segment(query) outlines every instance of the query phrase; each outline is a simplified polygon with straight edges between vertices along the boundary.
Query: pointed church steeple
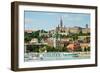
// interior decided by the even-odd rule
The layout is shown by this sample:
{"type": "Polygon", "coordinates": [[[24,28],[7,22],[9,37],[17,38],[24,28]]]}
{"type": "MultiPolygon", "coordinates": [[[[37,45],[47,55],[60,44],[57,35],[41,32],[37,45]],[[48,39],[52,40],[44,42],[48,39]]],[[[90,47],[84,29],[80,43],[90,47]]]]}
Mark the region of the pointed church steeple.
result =
{"type": "Polygon", "coordinates": [[[60,27],[64,27],[63,26],[62,16],[60,19],[60,27]]]}
{"type": "Polygon", "coordinates": [[[59,26],[58,24],[58,28],[59,30],[59,26]]]}

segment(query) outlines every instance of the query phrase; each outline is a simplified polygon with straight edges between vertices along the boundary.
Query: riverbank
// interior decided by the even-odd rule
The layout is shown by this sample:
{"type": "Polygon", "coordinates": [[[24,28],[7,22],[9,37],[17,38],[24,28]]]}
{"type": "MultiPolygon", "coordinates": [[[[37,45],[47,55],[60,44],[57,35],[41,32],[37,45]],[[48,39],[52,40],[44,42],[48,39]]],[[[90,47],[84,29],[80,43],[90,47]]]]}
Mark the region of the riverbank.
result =
{"type": "Polygon", "coordinates": [[[65,52],[53,52],[41,53],[32,52],[28,53],[25,53],[24,58],[25,63],[26,62],[33,61],[45,61],[58,60],[69,60],[82,59],[89,59],[90,57],[90,52],[67,52],[69,53],[65,52]]]}

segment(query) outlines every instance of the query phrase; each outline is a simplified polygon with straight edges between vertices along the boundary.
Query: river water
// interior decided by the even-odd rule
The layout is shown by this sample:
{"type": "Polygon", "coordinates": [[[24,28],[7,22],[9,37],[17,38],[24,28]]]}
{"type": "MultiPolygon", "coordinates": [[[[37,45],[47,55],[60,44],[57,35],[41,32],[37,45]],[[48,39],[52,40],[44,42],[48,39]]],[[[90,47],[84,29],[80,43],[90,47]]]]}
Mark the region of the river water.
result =
{"type": "Polygon", "coordinates": [[[68,53],[64,52],[53,52],[41,53],[32,52],[28,53],[25,53],[24,56],[24,60],[25,62],[36,61],[46,61],[59,60],[69,60],[82,59],[89,59],[90,57],[90,52],[72,52],[68,53]]]}

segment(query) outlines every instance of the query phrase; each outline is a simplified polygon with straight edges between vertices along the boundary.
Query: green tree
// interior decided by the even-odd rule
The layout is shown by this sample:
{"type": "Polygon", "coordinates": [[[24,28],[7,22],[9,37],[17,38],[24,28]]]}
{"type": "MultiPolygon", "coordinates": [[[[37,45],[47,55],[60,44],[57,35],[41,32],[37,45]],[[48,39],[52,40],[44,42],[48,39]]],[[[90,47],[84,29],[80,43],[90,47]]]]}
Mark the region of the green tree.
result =
{"type": "Polygon", "coordinates": [[[31,38],[31,34],[27,33],[24,33],[24,39],[26,43],[30,41],[31,41],[32,37],[31,38]]]}
{"type": "Polygon", "coordinates": [[[78,35],[81,36],[83,35],[82,31],[81,29],[78,35]]]}
{"type": "Polygon", "coordinates": [[[78,39],[78,35],[76,34],[72,36],[72,37],[74,41],[78,39]]]}

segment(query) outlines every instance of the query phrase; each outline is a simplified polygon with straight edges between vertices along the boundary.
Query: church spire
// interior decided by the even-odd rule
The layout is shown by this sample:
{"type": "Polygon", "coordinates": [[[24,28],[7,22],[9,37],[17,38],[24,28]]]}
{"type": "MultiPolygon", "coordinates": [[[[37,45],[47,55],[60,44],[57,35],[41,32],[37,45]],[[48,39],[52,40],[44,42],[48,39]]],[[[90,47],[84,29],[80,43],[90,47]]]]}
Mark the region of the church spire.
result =
{"type": "Polygon", "coordinates": [[[60,19],[60,26],[63,27],[63,25],[62,16],[60,19]]]}

